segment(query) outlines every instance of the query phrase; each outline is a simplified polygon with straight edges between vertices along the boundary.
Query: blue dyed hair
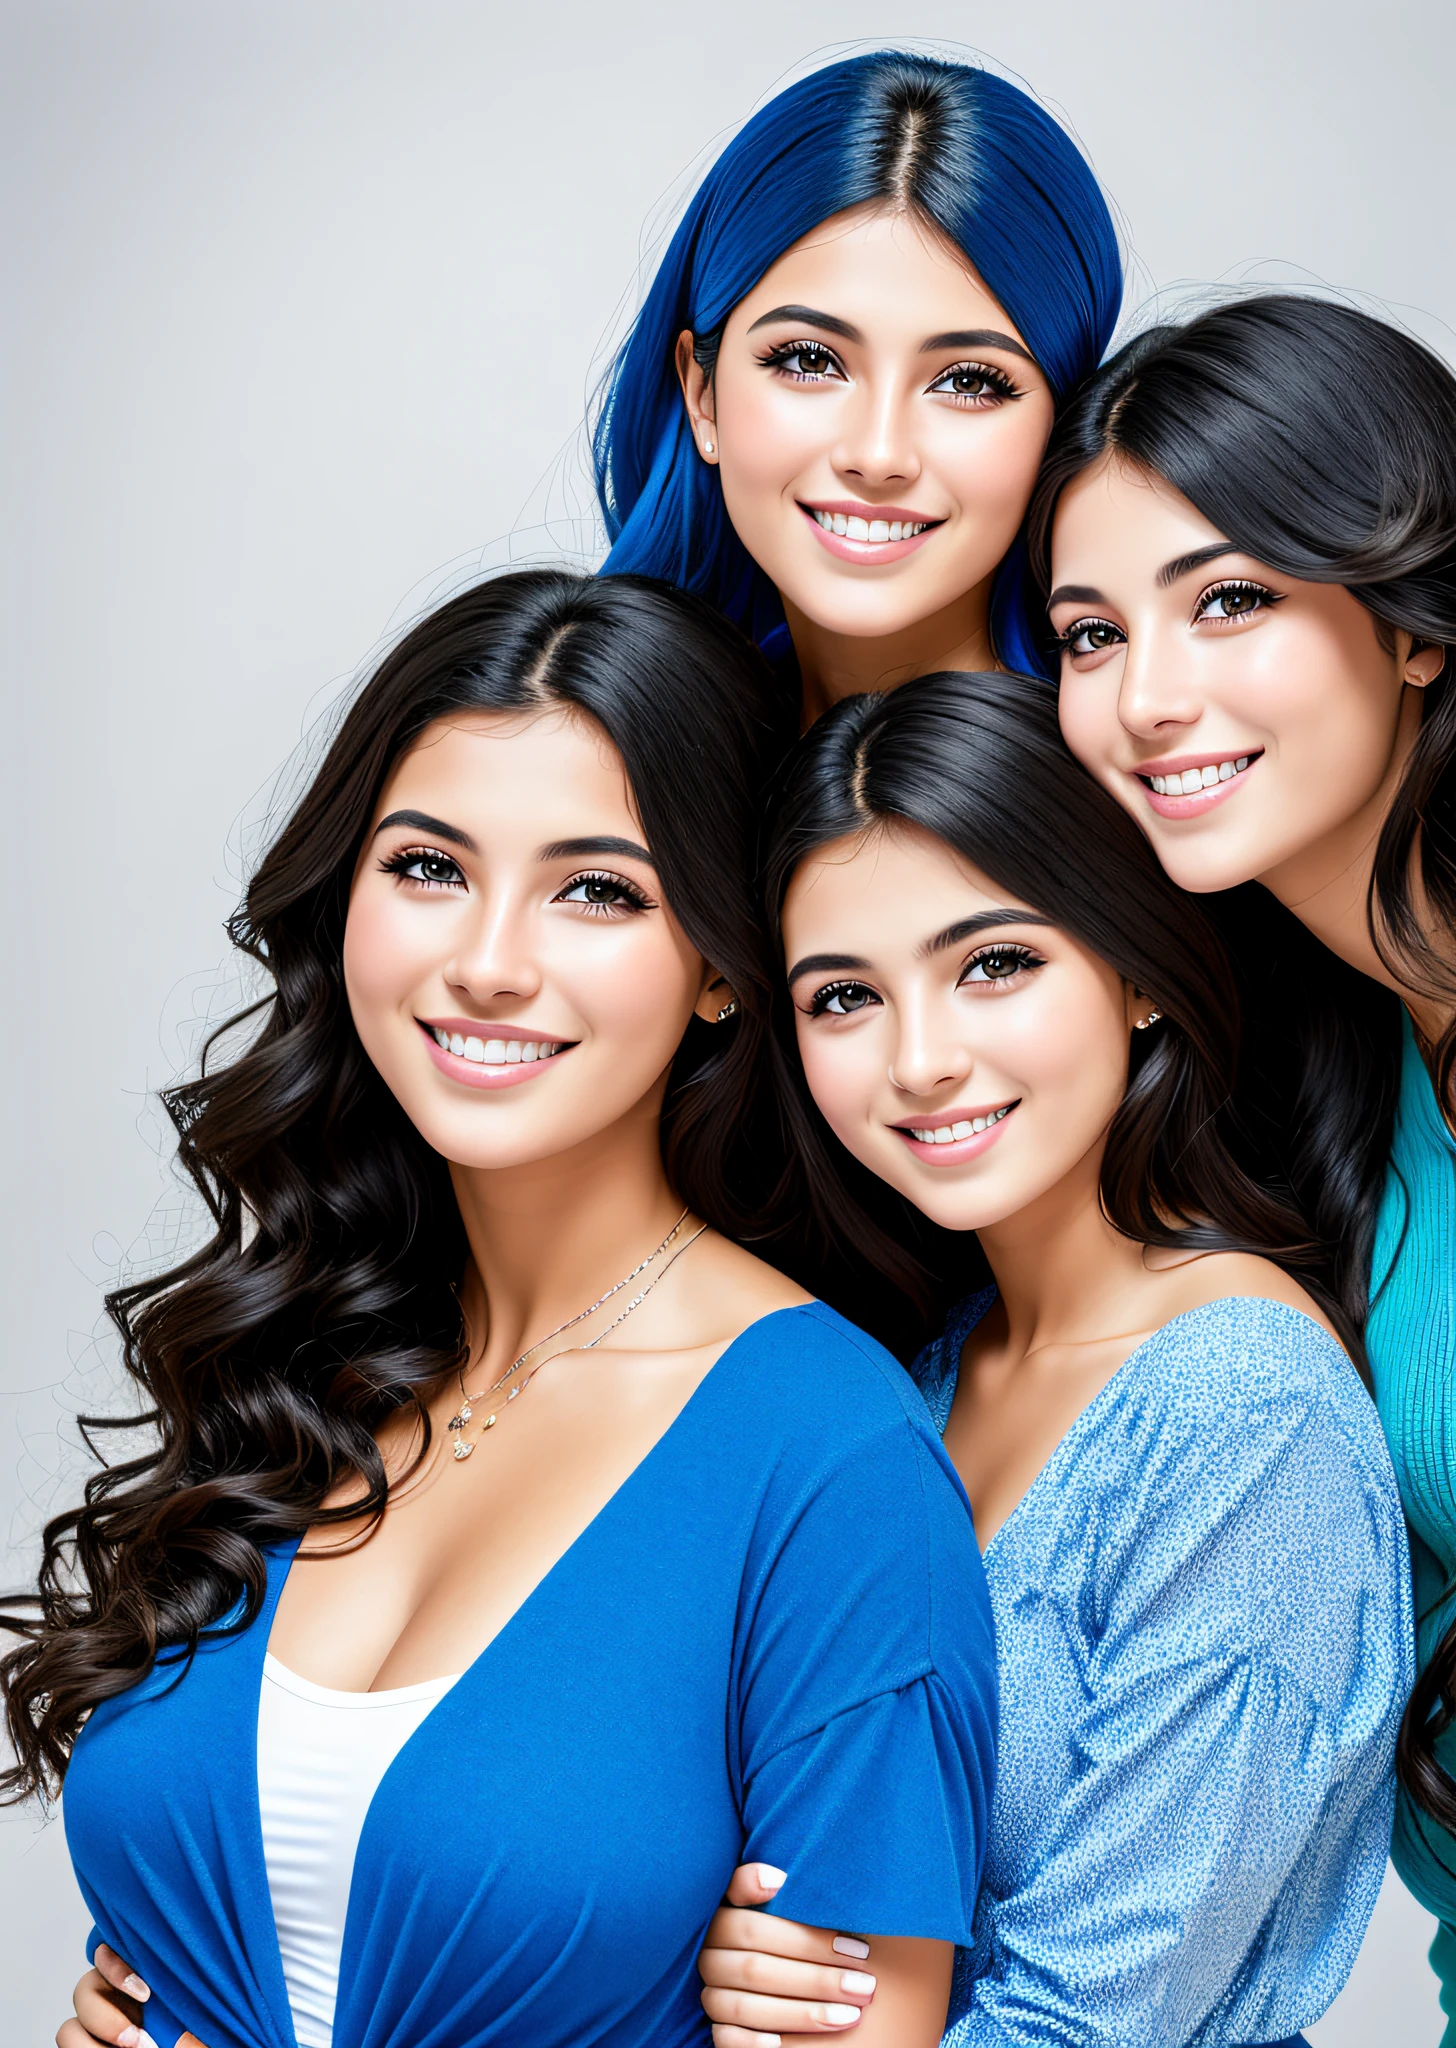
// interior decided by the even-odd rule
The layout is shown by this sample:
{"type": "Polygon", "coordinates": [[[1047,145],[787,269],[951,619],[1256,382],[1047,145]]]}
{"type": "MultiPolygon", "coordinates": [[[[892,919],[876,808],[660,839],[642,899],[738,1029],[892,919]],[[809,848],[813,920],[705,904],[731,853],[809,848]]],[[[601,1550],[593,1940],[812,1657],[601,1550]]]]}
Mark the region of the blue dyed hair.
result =
{"type": "MultiPolygon", "coordinates": [[[[1112,220],[1091,169],[1063,129],[1027,95],[989,71],[887,50],[857,57],[816,72],[775,97],[739,133],[704,178],[670,244],[631,332],[607,373],[592,437],[596,485],[611,544],[604,573],[633,572],[664,578],[706,597],[773,653],[786,632],[776,589],[745,550],[726,515],[717,471],[697,455],[673,359],[679,334],[691,329],[698,361],[710,371],[727,316],[787,249],[834,214],[872,202],[911,208],[963,251],[1031,348],[1058,402],[1099,363],[1115,325],[1122,293],[1121,262],[1112,220]]],[[[998,656],[1010,667],[1039,673],[1043,667],[1025,609],[1025,554],[1019,539],[992,588],[991,625],[998,656]]]]}

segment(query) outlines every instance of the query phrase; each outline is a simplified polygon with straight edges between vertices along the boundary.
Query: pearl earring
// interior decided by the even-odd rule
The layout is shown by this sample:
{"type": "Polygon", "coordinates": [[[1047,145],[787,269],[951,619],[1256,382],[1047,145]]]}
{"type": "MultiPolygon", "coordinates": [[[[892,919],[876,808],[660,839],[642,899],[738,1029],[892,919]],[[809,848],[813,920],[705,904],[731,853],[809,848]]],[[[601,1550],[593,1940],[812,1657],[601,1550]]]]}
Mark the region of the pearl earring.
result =
{"type": "Polygon", "coordinates": [[[703,448],[705,455],[710,456],[714,453],[715,445],[711,439],[705,439],[703,443],[703,448]]]}

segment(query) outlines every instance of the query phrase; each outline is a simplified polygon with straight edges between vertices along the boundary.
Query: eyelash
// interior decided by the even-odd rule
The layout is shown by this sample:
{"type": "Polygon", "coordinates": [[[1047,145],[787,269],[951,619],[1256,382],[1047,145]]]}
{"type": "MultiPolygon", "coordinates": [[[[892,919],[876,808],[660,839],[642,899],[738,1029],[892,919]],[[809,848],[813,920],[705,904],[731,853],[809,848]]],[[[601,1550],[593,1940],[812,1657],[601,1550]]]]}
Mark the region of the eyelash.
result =
{"type": "MultiPolygon", "coordinates": [[[[976,362],[953,364],[941,372],[928,389],[933,392],[948,379],[960,375],[969,375],[983,380],[991,389],[982,393],[942,393],[963,409],[981,408],[990,400],[998,401],[1018,399],[1023,394],[1007,374],[994,365],[976,362]]],[[[843,377],[843,366],[832,350],[821,343],[798,340],[777,344],[758,356],[757,361],[766,368],[776,370],[792,381],[817,384],[826,380],[825,372],[791,368],[794,359],[806,356],[821,358],[843,377]]]]}
{"type": "MultiPolygon", "coordinates": [[[[453,890],[464,886],[464,878],[456,862],[434,847],[401,848],[380,862],[381,871],[407,881],[412,887],[426,891],[453,890]],[[451,870],[451,878],[413,875],[409,871],[427,861],[442,863],[451,870]]],[[[614,889],[620,903],[584,903],[578,906],[593,916],[617,916],[625,906],[633,914],[652,907],[647,896],[623,876],[601,871],[589,871],[575,876],[558,891],[556,901],[564,900],[570,891],[587,883],[597,882],[614,889]]]]}
{"type": "MultiPolygon", "coordinates": [[[[1217,628],[1230,626],[1264,608],[1272,608],[1283,601],[1285,593],[1278,593],[1252,579],[1227,579],[1202,592],[1193,609],[1192,618],[1194,623],[1205,621],[1217,628]],[[1209,619],[1207,608],[1219,597],[1240,593],[1250,594],[1260,601],[1253,611],[1209,619]]],[[[1073,642],[1089,631],[1101,627],[1115,633],[1119,641],[1125,641],[1126,634],[1112,622],[1101,617],[1087,616],[1073,622],[1064,633],[1056,637],[1053,644],[1058,653],[1087,655],[1104,649],[1073,649],[1073,642]]]]}
{"type": "Polygon", "coordinates": [[[381,871],[407,881],[421,890],[453,889],[463,885],[464,879],[456,862],[438,849],[429,847],[401,848],[380,861],[381,871]],[[443,863],[452,870],[453,879],[433,878],[408,874],[409,869],[426,861],[443,863]]]}
{"type": "Polygon", "coordinates": [[[623,876],[603,871],[588,871],[575,876],[558,891],[555,901],[564,901],[572,890],[594,882],[612,888],[623,901],[617,904],[581,902],[578,906],[591,916],[604,917],[621,916],[624,906],[629,914],[636,914],[653,907],[649,899],[638,887],[623,876]]]}
{"type": "Polygon", "coordinates": [[[1024,973],[1046,964],[1044,958],[1028,946],[1002,942],[985,947],[972,956],[962,971],[959,986],[965,986],[977,966],[994,959],[1014,960],[1017,964],[1011,973],[995,976],[986,976],[974,986],[1003,987],[1013,982],[1024,973]]]}
{"type": "MultiPolygon", "coordinates": [[[[1276,605],[1282,601],[1282,595],[1251,579],[1229,579],[1212,587],[1201,595],[1194,609],[1195,621],[1207,618],[1207,608],[1216,599],[1227,594],[1247,593],[1258,598],[1261,602],[1255,609],[1276,605]]],[[[1216,625],[1232,624],[1235,618],[1226,615],[1224,619],[1209,621],[1216,625]]],[[[1248,617],[1253,613],[1244,613],[1236,616],[1248,617]]]]}
{"type": "Polygon", "coordinates": [[[857,1005],[855,1011],[828,1012],[828,1004],[832,998],[854,990],[865,990],[872,998],[875,992],[868,989],[866,984],[851,980],[843,980],[825,985],[816,991],[810,1000],[806,1010],[811,1018],[831,1014],[842,1016],[857,1014],[861,1010],[872,1006],[868,1003],[857,1005]]]}

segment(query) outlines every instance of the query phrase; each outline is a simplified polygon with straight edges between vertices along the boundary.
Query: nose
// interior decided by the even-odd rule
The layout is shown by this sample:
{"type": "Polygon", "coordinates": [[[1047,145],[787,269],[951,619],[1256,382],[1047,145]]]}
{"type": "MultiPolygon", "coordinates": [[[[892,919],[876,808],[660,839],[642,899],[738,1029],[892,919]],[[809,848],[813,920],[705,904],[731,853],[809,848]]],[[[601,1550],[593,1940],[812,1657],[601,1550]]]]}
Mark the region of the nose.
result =
{"type": "Polygon", "coordinates": [[[1118,712],[1123,728],[1138,737],[1156,741],[1166,737],[1169,729],[1196,723],[1203,709],[1187,648],[1181,645],[1179,636],[1129,630],[1119,683],[1118,712]]]}
{"type": "Polygon", "coordinates": [[[974,1057],[964,1019],[954,1021],[946,1009],[926,996],[912,994],[897,1006],[897,1030],[889,1071],[890,1083],[903,1094],[927,1099],[946,1086],[963,1082],[974,1069],[974,1057]]]}
{"type": "Polygon", "coordinates": [[[842,419],[842,436],[831,457],[836,472],[855,485],[872,489],[915,482],[920,476],[922,466],[911,428],[911,410],[904,397],[890,380],[868,381],[857,387],[842,419]]]}
{"type": "Polygon", "coordinates": [[[481,1009],[495,1003],[531,998],[542,986],[537,920],[528,904],[503,892],[483,894],[476,914],[444,968],[446,981],[481,1009]]]}

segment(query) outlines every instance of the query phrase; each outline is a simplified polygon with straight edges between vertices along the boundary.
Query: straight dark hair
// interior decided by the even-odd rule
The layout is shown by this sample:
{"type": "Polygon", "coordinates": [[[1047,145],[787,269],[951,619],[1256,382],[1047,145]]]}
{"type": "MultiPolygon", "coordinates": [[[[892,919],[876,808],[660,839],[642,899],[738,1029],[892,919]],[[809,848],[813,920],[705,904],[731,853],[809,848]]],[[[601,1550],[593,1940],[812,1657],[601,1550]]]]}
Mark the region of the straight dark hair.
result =
{"type": "MultiPolygon", "coordinates": [[[[1134,821],[1073,759],[1060,734],[1054,693],[1041,681],[1000,673],[943,672],[843,702],[811,729],[793,757],[771,831],[766,882],[770,919],[777,934],[791,877],[807,857],[833,841],[908,825],[920,827],[1098,956],[1154,1001],[1162,1020],[1132,1039],[1127,1090],[1108,1133],[1101,1182],[1104,1211],[1117,1230],[1146,1245],[1259,1253],[1295,1276],[1325,1311],[1358,1362],[1361,1342],[1333,1287],[1329,1255],[1285,1190],[1261,1183],[1243,1162],[1248,1144],[1235,1110],[1239,1047],[1238,1001],[1218,935],[1191,900],[1168,879],[1134,821]]],[[[930,1304],[947,1291],[943,1260],[955,1237],[906,1228],[911,1205],[874,1195],[811,1101],[792,1044],[792,1011],[779,996],[775,1057],[802,1177],[797,1205],[808,1226],[930,1304]]],[[[956,1261],[962,1281],[967,1269],[964,1246],[956,1261]]]]}
{"type": "MultiPolygon", "coordinates": [[[[1378,839],[1366,906],[1376,952],[1399,981],[1443,1005],[1456,999],[1456,375],[1434,354],[1389,324],[1341,304],[1270,293],[1138,337],[1084,385],[1057,423],[1028,519],[1030,561],[1044,595],[1049,588],[1051,533],[1059,495],[1074,478],[1110,452],[1167,481],[1240,550],[1294,578],[1342,585],[1373,614],[1382,644],[1393,649],[1396,629],[1445,652],[1444,668],[1424,693],[1421,726],[1378,839]]],[[[1266,1129],[1281,1128],[1289,1173],[1321,1236],[1341,1247],[1340,1295],[1349,1314],[1363,1319],[1400,1085],[1399,1005],[1394,995],[1336,959],[1264,891],[1244,889],[1209,910],[1244,934],[1256,929],[1263,958],[1255,964],[1236,942],[1239,971],[1258,975],[1282,1042],[1265,1062],[1266,1129]]],[[[1435,1759],[1436,1738],[1456,1722],[1456,1626],[1421,1673],[1400,1736],[1399,1769],[1415,1800],[1446,1829],[1456,1831],[1456,1784],[1435,1759]]],[[[1448,1112],[1456,1105],[1456,1018],[1434,1046],[1436,1089],[1448,1112]]]]}
{"type": "Polygon", "coordinates": [[[361,690],[303,799],[262,860],[228,929],[234,943],[272,979],[269,994],[208,1041],[248,1024],[252,1041],[226,1063],[165,1094],[184,1166],[216,1226],[204,1248],[163,1274],[119,1288],[106,1302],[145,1412],[124,1422],[83,1417],[84,1431],[148,1428],[152,1446],[93,1475],[82,1504],[46,1525],[38,1593],[6,1600],[0,1624],[22,1640],[0,1663],[14,1764],[0,1779],[9,1801],[56,1786],[87,1712],[144,1677],[165,1645],[193,1652],[205,1632],[253,1619],[266,1586],[263,1548],[358,1507],[321,1512],[324,1495],[349,1474],[364,1482],[363,1513],[381,1514],[390,1492],[374,1433],[393,1412],[413,1408],[429,1441],[421,1393],[462,1360],[465,1335],[456,1290],[469,1252],[445,1161],[421,1139],[367,1057],[354,1029],[343,981],[342,946],[352,874],[382,789],[399,758],[435,722],[461,713],[561,709],[592,722],[620,753],[667,899],[692,944],[729,980],[740,1007],[727,1025],[691,1021],[671,1072],[660,1141],[677,1196],[728,1235],[751,1235],[761,1205],[752,1153],[769,992],[754,886],[753,817],[780,731],[769,673],[746,640],[706,604],[662,584],[540,571],[505,575],[459,596],[413,628],[361,690]]]}

